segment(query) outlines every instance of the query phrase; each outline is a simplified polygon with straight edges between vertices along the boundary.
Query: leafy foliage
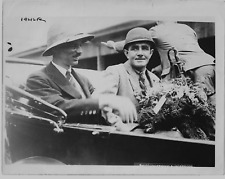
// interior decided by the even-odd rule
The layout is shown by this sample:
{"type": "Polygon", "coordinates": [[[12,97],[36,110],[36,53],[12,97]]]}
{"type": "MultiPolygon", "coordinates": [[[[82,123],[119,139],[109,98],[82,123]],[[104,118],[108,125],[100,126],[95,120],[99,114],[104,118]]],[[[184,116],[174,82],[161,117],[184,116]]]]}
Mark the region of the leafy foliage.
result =
{"type": "Polygon", "coordinates": [[[201,139],[208,140],[215,140],[215,106],[208,102],[205,90],[201,85],[196,83],[194,85],[189,78],[176,78],[169,81],[159,83],[159,85],[152,88],[152,90],[148,92],[148,96],[144,96],[140,95],[137,98],[141,104],[141,108],[139,112],[138,119],[141,128],[143,128],[146,133],[154,133],[158,131],[167,130],[171,130],[178,129],[185,138],[201,139]],[[166,96],[166,100],[158,112],[159,113],[154,113],[154,108],[162,96],[166,96]]]}

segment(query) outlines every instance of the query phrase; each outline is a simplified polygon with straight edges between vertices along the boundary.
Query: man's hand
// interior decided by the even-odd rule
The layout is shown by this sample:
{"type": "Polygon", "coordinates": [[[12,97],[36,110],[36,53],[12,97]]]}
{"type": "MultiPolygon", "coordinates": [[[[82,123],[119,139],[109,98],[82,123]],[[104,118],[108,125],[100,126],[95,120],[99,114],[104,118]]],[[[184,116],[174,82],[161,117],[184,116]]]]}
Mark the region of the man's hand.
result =
{"type": "Polygon", "coordinates": [[[110,40],[110,41],[105,42],[101,42],[101,44],[102,44],[108,47],[108,48],[116,50],[115,42],[110,40]]]}
{"type": "Polygon", "coordinates": [[[122,52],[125,44],[125,40],[121,41],[113,42],[115,41],[110,40],[106,42],[102,42],[100,43],[106,46],[111,49],[113,49],[118,52],[122,52]]]}
{"type": "Polygon", "coordinates": [[[120,96],[110,95],[101,95],[99,98],[99,105],[100,109],[104,109],[105,107],[109,107],[117,111],[118,111],[119,116],[121,117],[123,122],[128,123],[132,123],[137,120],[137,114],[136,109],[134,105],[129,98],[120,96]]]}

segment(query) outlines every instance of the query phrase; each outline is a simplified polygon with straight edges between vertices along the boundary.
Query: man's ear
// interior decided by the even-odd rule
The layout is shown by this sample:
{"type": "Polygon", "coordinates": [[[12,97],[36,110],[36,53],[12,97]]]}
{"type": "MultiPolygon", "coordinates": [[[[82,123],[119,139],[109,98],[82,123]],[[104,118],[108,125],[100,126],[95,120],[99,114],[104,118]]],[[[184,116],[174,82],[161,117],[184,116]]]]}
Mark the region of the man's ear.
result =
{"type": "Polygon", "coordinates": [[[128,51],[129,50],[125,49],[123,51],[126,57],[127,57],[128,51]]]}
{"type": "Polygon", "coordinates": [[[150,51],[151,55],[153,54],[154,50],[155,49],[151,49],[150,51]]]}

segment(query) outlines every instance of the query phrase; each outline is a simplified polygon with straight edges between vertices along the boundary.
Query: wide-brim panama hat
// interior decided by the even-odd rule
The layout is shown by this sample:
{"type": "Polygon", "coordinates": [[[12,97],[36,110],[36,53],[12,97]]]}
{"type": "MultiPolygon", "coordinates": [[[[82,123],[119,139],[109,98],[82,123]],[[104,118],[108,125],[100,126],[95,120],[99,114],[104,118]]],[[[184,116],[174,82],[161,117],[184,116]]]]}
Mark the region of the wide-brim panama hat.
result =
{"type": "Polygon", "coordinates": [[[70,27],[72,26],[68,26],[61,24],[55,24],[51,26],[47,34],[47,46],[46,50],[41,54],[44,56],[51,56],[52,54],[52,49],[56,47],[57,46],[67,43],[75,42],[76,41],[80,41],[83,43],[84,43],[93,39],[94,37],[95,36],[87,33],[84,33],[76,30],[73,30],[75,29],[70,27]]]}
{"type": "Polygon", "coordinates": [[[151,36],[151,35],[147,29],[141,27],[137,27],[132,29],[127,33],[124,46],[124,49],[126,49],[128,45],[135,42],[139,42],[143,41],[148,42],[153,45],[154,45],[154,42],[151,36]]]}

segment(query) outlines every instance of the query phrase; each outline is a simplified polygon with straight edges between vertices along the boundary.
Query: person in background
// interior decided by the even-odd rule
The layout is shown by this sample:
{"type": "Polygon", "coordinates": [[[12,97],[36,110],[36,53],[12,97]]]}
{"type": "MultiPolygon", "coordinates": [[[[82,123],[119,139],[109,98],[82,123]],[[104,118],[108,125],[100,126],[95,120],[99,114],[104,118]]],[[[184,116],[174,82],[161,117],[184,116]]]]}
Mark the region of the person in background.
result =
{"type": "MultiPolygon", "coordinates": [[[[171,78],[170,73],[171,68],[169,57],[173,58],[176,56],[167,53],[173,48],[177,53],[177,57],[183,66],[182,67],[183,72],[184,70],[185,75],[191,78],[193,82],[201,84],[205,90],[207,95],[208,101],[215,105],[216,101],[215,100],[215,58],[205,52],[199,47],[197,35],[195,31],[187,25],[178,23],[173,21],[158,21],[156,26],[149,29],[149,31],[155,43],[156,48],[160,55],[161,65],[156,67],[151,70],[151,72],[159,74],[160,72],[162,81],[168,80],[171,78]]],[[[120,51],[124,45],[124,41],[114,42],[109,40],[105,45],[116,50],[116,51],[120,51]]]]}
{"type": "Polygon", "coordinates": [[[125,41],[123,47],[123,52],[127,58],[126,62],[121,64],[110,66],[105,70],[104,75],[104,86],[95,93],[102,94],[113,94],[119,96],[124,96],[129,98],[135,104],[137,111],[139,110],[144,103],[144,99],[149,95],[147,94],[155,84],[159,82],[159,78],[154,74],[148,71],[146,67],[150,60],[154,50],[154,43],[152,39],[148,30],[141,27],[137,27],[132,29],[127,33],[125,41]]]}
{"type": "Polygon", "coordinates": [[[109,107],[117,111],[121,119],[127,123],[132,122],[137,118],[136,109],[130,100],[126,97],[120,97],[113,95],[102,95],[94,98],[91,96],[95,89],[87,78],[76,72],[72,67],[77,64],[82,53],[82,44],[94,38],[95,36],[74,30],[73,26],[68,26],[64,24],[54,24],[49,30],[47,36],[47,47],[42,56],[52,56],[52,61],[45,67],[41,70],[30,75],[27,80],[26,85],[26,91],[60,108],[66,112],[68,116],[68,122],[74,122],[85,116],[91,118],[95,115],[100,113],[105,108],[109,107]]]}
{"type": "Polygon", "coordinates": [[[210,102],[215,105],[215,59],[210,55],[204,52],[200,47],[198,43],[198,40],[196,32],[186,24],[182,24],[175,22],[167,21],[158,22],[157,26],[153,27],[149,30],[152,36],[155,43],[161,59],[161,64],[162,70],[161,77],[165,80],[169,79],[170,66],[168,52],[173,47],[177,52],[177,56],[179,60],[183,65],[183,70],[186,76],[190,77],[194,83],[199,83],[202,85],[206,92],[207,97],[210,102]]]}

